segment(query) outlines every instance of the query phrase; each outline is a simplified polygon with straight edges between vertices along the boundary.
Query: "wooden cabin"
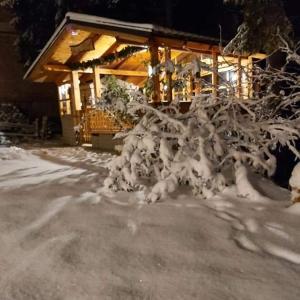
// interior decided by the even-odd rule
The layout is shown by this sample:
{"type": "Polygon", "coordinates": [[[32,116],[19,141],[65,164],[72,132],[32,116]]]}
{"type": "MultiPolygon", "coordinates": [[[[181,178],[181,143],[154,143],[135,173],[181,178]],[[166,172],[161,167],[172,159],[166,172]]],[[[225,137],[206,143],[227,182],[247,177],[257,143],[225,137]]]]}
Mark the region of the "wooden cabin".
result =
{"type": "Polygon", "coordinates": [[[201,92],[217,94],[222,85],[219,78],[224,77],[235,85],[236,91],[240,97],[247,97],[251,92],[251,85],[240,70],[244,66],[250,73],[254,60],[263,58],[260,54],[249,56],[235,56],[231,55],[224,57],[220,52],[219,40],[212,38],[178,31],[150,24],[142,24],[132,23],[77,13],[68,13],[40,54],[28,70],[24,78],[36,82],[55,82],[58,88],[58,97],[64,140],[70,144],[74,144],[76,140],[76,131],[80,136],[80,142],[88,142],[92,140],[93,144],[105,149],[112,147],[111,137],[123,127],[116,123],[113,117],[102,111],[93,109],[89,99],[100,99],[102,90],[102,80],[105,76],[112,75],[134,87],[142,89],[150,75],[153,81],[153,91],[151,97],[151,102],[158,103],[165,101],[170,102],[176,96],[180,96],[182,103],[189,103],[191,96],[201,92]],[[189,86],[181,90],[175,90],[172,86],[172,74],[159,75],[152,72],[152,68],[162,62],[170,59],[177,64],[186,64],[196,57],[216,71],[201,70],[199,76],[211,84],[201,86],[191,77],[189,86]],[[121,56],[118,54],[129,52],[134,48],[139,49],[130,55],[121,56]],[[73,130],[80,123],[81,130],[73,130]],[[164,84],[159,76],[165,76],[164,84]],[[98,59],[98,64],[91,63],[98,59]]]}

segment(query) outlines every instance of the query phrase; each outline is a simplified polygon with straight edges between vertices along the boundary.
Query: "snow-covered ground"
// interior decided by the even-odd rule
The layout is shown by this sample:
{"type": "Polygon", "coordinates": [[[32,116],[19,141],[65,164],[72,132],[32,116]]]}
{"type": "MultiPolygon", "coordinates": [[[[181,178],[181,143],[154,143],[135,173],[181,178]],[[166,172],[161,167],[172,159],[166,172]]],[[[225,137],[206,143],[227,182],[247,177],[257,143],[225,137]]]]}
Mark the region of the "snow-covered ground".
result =
{"type": "Polygon", "coordinates": [[[107,172],[104,166],[115,157],[109,154],[94,153],[81,148],[39,147],[25,150],[13,147],[0,149],[0,300],[41,300],[161,299],[300,299],[300,208],[298,204],[290,207],[290,195],[288,191],[276,187],[266,180],[257,181],[258,189],[266,194],[262,201],[238,197],[234,187],[228,189],[222,194],[206,201],[197,199],[183,189],[164,201],[151,205],[142,204],[143,193],[113,193],[103,190],[102,184],[107,172]]]}

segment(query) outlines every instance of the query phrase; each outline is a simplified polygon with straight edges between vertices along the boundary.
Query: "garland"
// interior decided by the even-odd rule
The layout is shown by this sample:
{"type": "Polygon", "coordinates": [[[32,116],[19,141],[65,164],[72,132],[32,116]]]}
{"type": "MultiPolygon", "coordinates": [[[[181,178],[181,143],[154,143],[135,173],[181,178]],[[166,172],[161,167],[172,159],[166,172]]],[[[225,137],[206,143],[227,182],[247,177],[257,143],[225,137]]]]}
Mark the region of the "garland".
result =
{"type": "Polygon", "coordinates": [[[96,59],[80,62],[71,63],[67,64],[68,67],[73,70],[77,70],[81,69],[82,70],[93,67],[98,66],[110,64],[118,60],[124,59],[129,57],[140,51],[145,50],[145,47],[129,46],[128,46],[118,52],[116,52],[109,54],[105,55],[102,57],[96,59]]]}

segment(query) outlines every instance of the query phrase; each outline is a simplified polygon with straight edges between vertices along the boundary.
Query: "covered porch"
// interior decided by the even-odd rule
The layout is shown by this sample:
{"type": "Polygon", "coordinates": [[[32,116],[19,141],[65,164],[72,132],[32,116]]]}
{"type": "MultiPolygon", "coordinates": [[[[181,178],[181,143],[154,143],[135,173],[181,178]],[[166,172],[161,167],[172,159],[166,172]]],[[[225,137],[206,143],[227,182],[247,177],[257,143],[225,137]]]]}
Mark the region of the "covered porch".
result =
{"type": "Polygon", "coordinates": [[[58,87],[58,100],[63,129],[63,136],[65,141],[70,144],[78,142],[90,142],[92,136],[109,137],[131,125],[115,121],[114,116],[95,108],[96,102],[100,101],[103,90],[103,79],[107,76],[113,75],[121,81],[126,83],[127,89],[138,89],[146,93],[146,83],[150,77],[152,81],[152,88],[149,97],[151,103],[171,102],[175,97],[179,98],[183,105],[187,106],[193,96],[202,93],[212,93],[216,95],[227,86],[222,86],[222,78],[229,80],[234,88],[234,92],[242,99],[251,95],[253,89],[247,74],[252,72],[253,61],[264,58],[261,54],[249,56],[222,55],[219,41],[215,39],[177,31],[149,24],[139,24],[74,13],[68,13],[65,18],[39,56],[26,73],[25,78],[38,82],[55,82],[58,87]],[[196,76],[191,74],[188,81],[188,85],[183,87],[175,87],[172,82],[176,79],[174,74],[167,72],[160,74],[152,71],[156,65],[171,60],[176,64],[186,65],[196,57],[210,68],[203,69],[196,76]]]}

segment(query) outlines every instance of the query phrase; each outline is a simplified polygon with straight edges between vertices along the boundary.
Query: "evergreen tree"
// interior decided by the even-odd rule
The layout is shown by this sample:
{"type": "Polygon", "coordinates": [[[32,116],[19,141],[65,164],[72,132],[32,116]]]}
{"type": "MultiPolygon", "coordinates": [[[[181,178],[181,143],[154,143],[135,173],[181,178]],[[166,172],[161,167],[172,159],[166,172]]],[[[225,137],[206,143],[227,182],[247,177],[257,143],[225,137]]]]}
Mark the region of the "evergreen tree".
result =
{"type": "Polygon", "coordinates": [[[286,15],[283,4],[281,0],[224,0],[225,3],[233,2],[234,4],[238,5],[242,8],[244,17],[243,24],[239,27],[237,35],[233,39],[226,48],[226,52],[234,52],[239,53],[246,52],[251,53],[264,51],[263,52],[270,54],[278,49],[282,44],[282,39],[288,42],[292,41],[293,28],[289,20],[286,15]]]}
{"type": "Polygon", "coordinates": [[[27,66],[35,59],[54,31],[56,27],[63,18],[66,12],[71,11],[91,13],[96,10],[103,12],[104,15],[107,14],[107,10],[113,6],[114,0],[87,0],[83,1],[77,0],[1,0],[0,5],[1,5],[10,9],[14,16],[12,22],[19,34],[17,45],[21,60],[27,66]]]}
{"type": "Polygon", "coordinates": [[[19,34],[17,45],[20,54],[21,60],[27,66],[35,59],[67,12],[70,11],[115,18],[131,21],[142,22],[151,20],[151,23],[163,23],[165,18],[165,5],[163,1],[155,0],[145,0],[143,1],[133,0],[43,0],[0,0],[0,4],[12,10],[14,16],[13,23],[19,34]]]}

